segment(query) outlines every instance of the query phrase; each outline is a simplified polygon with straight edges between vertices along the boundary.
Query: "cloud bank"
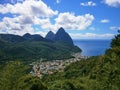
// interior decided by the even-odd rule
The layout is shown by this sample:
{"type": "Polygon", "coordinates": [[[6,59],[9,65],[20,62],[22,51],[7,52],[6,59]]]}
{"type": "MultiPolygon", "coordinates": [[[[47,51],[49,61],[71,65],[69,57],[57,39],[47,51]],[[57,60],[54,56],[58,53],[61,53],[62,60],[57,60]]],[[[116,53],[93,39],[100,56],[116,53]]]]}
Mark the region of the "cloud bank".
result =
{"type": "Polygon", "coordinates": [[[120,0],[104,0],[104,3],[108,5],[108,6],[115,7],[120,7],[120,0]]]}
{"type": "Polygon", "coordinates": [[[0,5],[0,13],[4,14],[7,13],[15,14],[26,15],[36,16],[45,17],[50,17],[54,15],[57,15],[58,13],[58,11],[54,11],[43,2],[41,0],[37,1],[31,0],[26,0],[22,3],[17,3],[13,5],[14,4],[0,5]]]}
{"type": "Polygon", "coordinates": [[[108,34],[110,33],[102,34],[88,33],[82,34],[78,33],[74,34],[72,33],[70,34],[74,39],[78,39],[79,36],[79,39],[112,39],[114,36],[114,34],[108,34]]]}
{"type": "MultiPolygon", "coordinates": [[[[90,28],[92,24],[95,18],[93,15],[88,13],[83,15],[75,15],[74,13],[66,12],[62,12],[62,13],[56,10],[51,9],[50,7],[45,4],[42,0],[24,0],[26,1],[22,1],[22,3],[10,4],[8,4],[4,5],[0,4],[0,14],[5,15],[3,18],[1,18],[0,25],[0,33],[8,33],[13,34],[22,35],[26,33],[36,34],[40,34],[44,36],[45,36],[48,31],[51,30],[54,32],[60,28],[61,27],[62,27],[67,30],[85,30],[91,28],[89,29],[91,30],[95,30],[95,28],[94,27],[90,28]],[[9,13],[12,16],[5,16],[9,13]]],[[[93,37],[91,38],[97,37],[97,34],[90,33],[82,34],[73,34],[72,32],[71,36],[74,38],[79,38],[81,37],[86,38],[93,37]]],[[[94,2],[90,1],[85,4],[85,6],[95,6],[96,4],[94,2]]],[[[98,35],[98,37],[104,38],[104,36],[105,36],[109,37],[113,35],[109,34],[106,34],[104,35],[98,35]]],[[[55,1],[59,3],[60,0],[55,1]]],[[[109,22],[104,20],[104,21],[101,22],[109,22]]]]}
{"type": "MultiPolygon", "coordinates": [[[[64,29],[75,30],[84,30],[91,25],[94,19],[94,16],[89,14],[75,16],[75,14],[67,12],[61,13],[60,14],[57,10],[53,10],[42,1],[40,0],[25,0],[24,2],[20,3],[12,4],[0,5],[0,12],[1,14],[5,14],[9,13],[12,14],[12,17],[3,17],[1,22],[0,23],[0,28],[1,32],[3,31],[9,33],[23,35],[23,34],[28,32],[31,33],[37,33],[35,29],[43,29],[41,32],[43,35],[43,30],[50,30],[54,31],[61,27],[66,28],[64,29]],[[51,18],[54,18],[54,23],[52,23],[51,18]],[[40,27],[35,27],[36,25],[40,27]],[[55,18],[53,17],[56,16],[55,18]]],[[[40,31],[40,30],[39,30],[38,34],[40,31]]]]}

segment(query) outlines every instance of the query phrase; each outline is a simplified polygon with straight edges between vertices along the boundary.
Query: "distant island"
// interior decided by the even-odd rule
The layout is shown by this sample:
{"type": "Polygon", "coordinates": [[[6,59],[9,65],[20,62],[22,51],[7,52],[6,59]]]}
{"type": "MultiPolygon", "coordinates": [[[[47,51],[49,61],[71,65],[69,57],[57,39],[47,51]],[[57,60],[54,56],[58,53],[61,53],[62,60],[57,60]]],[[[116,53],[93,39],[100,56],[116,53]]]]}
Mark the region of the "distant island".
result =
{"type": "Polygon", "coordinates": [[[53,60],[58,59],[58,60],[62,59],[73,58],[72,54],[75,53],[81,53],[82,50],[73,44],[73,41],[67,32],[61,27],[55,34],[52,31],[48,32],[48,33],[45,38],[40,35],[36,34],[32,35],[28,33],[27,33],[22,36],[15,35],[11,34],[0,34],[0,61],[13,60],[26,60],[24,61],[40,60],[42,58],[46,60],[53,60]]]}

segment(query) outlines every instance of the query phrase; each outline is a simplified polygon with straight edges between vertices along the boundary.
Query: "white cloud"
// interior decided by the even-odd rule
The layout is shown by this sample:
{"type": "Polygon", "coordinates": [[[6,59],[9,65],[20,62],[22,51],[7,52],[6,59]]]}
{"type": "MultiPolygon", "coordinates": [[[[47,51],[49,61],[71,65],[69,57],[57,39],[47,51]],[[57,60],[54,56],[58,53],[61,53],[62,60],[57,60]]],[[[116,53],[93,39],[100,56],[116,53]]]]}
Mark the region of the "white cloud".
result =
{"type": "Polygon", "coordinates": [[[2,24],[3,22],[4,25],[6,30],[20,30],[21,28],[20,29],[20,24],[16,23],[12,23],[14,22],[14,19],[6,17],[4,17],[3,20],[2,24]]]}
{"type": "Polygon", "coordinates": [[[110,22],[108,19],[104,19],[100,21],[102,23],[106,23],[110,22]]]}
{"type": "MultiPolygon", "coordinates": [[[[51,25],[51,24],[50,20],[51,16],[57,15],[58,13],[58,11],[54,11],[43,2],[41,1],[43,0],[26,0],[22,3],[18,3],[13,5],[13,4],[0,5],[0,13],[4,14],[9,13],[13,14],[14,17],[13,18],[9,17],[3,17],[1,22],[0,23],[0,32],[3,32],[1,31],[6,30],[7,33],[16,34],[22,35],[23,34],[28,32],[32,34],[35,33],[33,27],[32,29],[32,25],[36,25],[37,24],[42,25],[40,26],[44,29],[48,29],[47,27],[51,25]]],[[[42,34],[40,30],[39,33],[43,35],[43,32],[42,34]]]]}
{"type": "Polygon", "coordinates": [[[32,33],[30,34],[38,33],[43,35],[40,30],[37,32],[33,32],[35,31],[32,27],[32,25],[40,25],[43,29],[47,29],[44,27],[47,26],[51,25],[51,24],[48,18],[46,19],[41,19],[37,17],[33,17],[25,16],[22,15],[14,18],[6,17],[3,18],[2,22],[0,22],[0,27],[1,25],[0,30],[6,30],[7,33],[15,34],[22,35],[26,33],[32,33]]]}
{"type": "Polygon", "coordinates": [[[4,14],[7,13],[17,14],[24,15],[38,16],[41,17],[39,16],[44,17],[50,17],[54,15],[57,15],[58,13],[58,11],[54,11],[43,2],[44,1],[38,0],[40,1],[32,0],[26,0],[22,3],[18,3],[14,5],[10,4],[4,5],[0,5],[0,13],[4,14]]]}
{"type": "MultiPolygon", "coordinates": [[[[21,16],[18,17],[13,18],[5,17],[3,19],[1,23],[0,21],[0,25],[2,25],[1,29],[0,27],[1,32],[2,30],[6,30],[7,33],[14,34],[22,35],[28,32],[30,33],[34,33],[34,31],[32,27],[31,29],[31,24],[29,23],[30,24],[22,22],[21,17],[21,16]]],[[[26,22],[26,21],[25,20],[25,22],[26,22]]]]}
{"type": "Polygon", "coordinates": [[[0,30],[6,30],[7,29],[5,24],[3,23],[5,22],[0,22],[0,30]]]}
{"type": "Polygon", "coordinates": [[[115,26],[111,26],[110,29],[111,30],[120,30],[120,27],[115,26]]]}
{"type": "Polygon", "coordinates": [[[105,34],[100,34],[90,33],[80,34],[82,33],[78,33],[74,34],[73,33],[69,34],[71,35],[73,39],[112,39],[114,36],[114,34],[107,33],[105,34]]]}
{"type": "Polygon", "coordinates": [[[55,19],[56,23],[55,26],[58,27],[62,27],[66,29],[73,30],[84,30],[91,25],[93,20],[94,20],[94,16],[89,14],[82,15],[76,16],[72,13],[66,12],[68,13],[60,13],[58,17],[55,19]]]}
{"type": "Polygon", "coordinates": [[[33,33],[35,34],[39,34],[44,37],[45,37],[48,32],[40,31],[36,32],[33,33]]]}
{"type": "Polygon", "coordinates": [[[105,4],[106,4],[112,7],[119,7],[120,5],[120,0],[103,0],[105,4]]]}
{"type": "Polygon", "coordinates": [[[19,33],[17,34],[21,34],[19,35],[26,33],[24,32],[29,32],[26,30],[30,29],[29,30],[30,33],[34,33],[34,31],[32,27],[34,25],[40,25],[41,28],[47,31],[49,30],[53,30],[51,31],[56,32],[56,30],[57,30],[61,27],[65,28],[63,29],[74,30],[84,30],[88,28],[92,23],[93,19],[94,21],[94,16],[89,14],[82,15],[76,16],[72,13],[68,13],[69,12],[65,13],[60,13],[56,19],[55,20],[55,24],[52,24],[50,18],[38,18],[37,16],[23,15],[17,16],[13,18],[8,17],[4,17],[1,23],[1,30],[8,30],[6,31],[10,30],[9,31],[11,30],[15,32],[16,34],[19,33]],[[15,30],[18,31],[16,33],[15,31],[15,30]],[[21,33],[18,32],[19,30],[21,33]],[[26,28],[27,26],[28,28],[26,28]]]}
{"type": "Polygon", "coordinates": [[[76,16],[75,14],[67,12],[58,14],[58,11],[55,11],[53,10],[49,7],[41,0],[27,0],[22,3],[18,3],[14,5],[10,4],[4,5],[0,5],[0,13],[4,14],[9,13],[13,14],[13,17],[3,17],[1,22],[0,23],[0,32],[4,32],[14,34],[22,35],[26,33],[37,34],[42,34],[44,37],[48,30],[53,30],[51,31],[55,32],[61,27],[65,28],[63,29],[74,30],[84,30],[88,28],[92,23],[94,19],[94,16],[90,14],[80,15],[76,16]],[[56,15],[58,17],[54,18],[54,25],[51,21],[51,17],[56,15]],[[39,25],[40,27],[33,28],[34,25],[39,25]]]}
{"type": "Polygon", "coordinates": [[[89,2],[80,3],[81,6],[97,6],[95,5],[97,4],[92,1],[87,1],[89,2]]]}
{"type": "Polygon", "coordinates": [[[56,0],[56,3],[60,3],[61,0],[56,0]]]}

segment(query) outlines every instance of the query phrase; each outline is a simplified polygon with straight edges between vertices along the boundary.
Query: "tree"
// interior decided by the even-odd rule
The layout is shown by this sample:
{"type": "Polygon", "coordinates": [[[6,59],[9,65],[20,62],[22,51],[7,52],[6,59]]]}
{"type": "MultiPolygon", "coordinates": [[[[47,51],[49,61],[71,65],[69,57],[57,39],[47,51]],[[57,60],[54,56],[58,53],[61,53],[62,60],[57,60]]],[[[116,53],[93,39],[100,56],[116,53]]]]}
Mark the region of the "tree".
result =
{"type": "Polygon", "coordinates": [[[120,46],[120,30],[118,30],[118,34],[116,35],[114,39],[112,39],[111,46],[112,47],[120,46]]]}

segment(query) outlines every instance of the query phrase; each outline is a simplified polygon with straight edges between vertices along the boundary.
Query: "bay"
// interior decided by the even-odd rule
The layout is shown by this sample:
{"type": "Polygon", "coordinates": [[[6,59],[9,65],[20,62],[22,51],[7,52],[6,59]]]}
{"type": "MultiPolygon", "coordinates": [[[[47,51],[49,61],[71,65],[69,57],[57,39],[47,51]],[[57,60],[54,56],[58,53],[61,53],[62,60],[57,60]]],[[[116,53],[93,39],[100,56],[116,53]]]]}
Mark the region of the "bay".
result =
{"type": "Polygon", "coordinates": [[[92,56],[103,55],[104,54],[106,49],[110,48],[110,46],[111,40],[74,40],[74,44],[78,46],[78,47],[82,49],[82,55],[85,56],[92,56]]]}

